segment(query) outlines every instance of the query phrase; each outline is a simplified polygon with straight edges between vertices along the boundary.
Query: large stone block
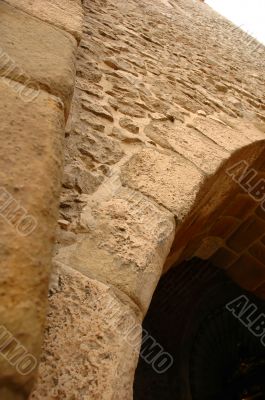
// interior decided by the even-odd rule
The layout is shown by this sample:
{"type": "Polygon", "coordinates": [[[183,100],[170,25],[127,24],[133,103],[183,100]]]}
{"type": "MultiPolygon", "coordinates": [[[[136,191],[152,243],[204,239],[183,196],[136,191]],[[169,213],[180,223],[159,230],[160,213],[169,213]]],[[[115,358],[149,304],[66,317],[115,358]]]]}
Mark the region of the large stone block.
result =
{"type": "Polygon", "coordinates": [[[73,267],[87,276],[112,285],[125,293],[146,313],[152,296],[161,274],[162,268],[172,243],[175,231],[175,224],[173,215],[142,194],[127,188],[123,188],[115,196],[95,206],[88,204],[83,210],[81,217],[81,223],[83,231],[75,244],[61,249],[56,257],[57,260],[73,267]]]}
{"type": "Polygon", "coordinates": [[[49,308],[42,360],[40,366],[40,376],[36,386],[30,398],[32,400],[55,400],[59,399],[70,400],[88,399],[109,400],[129,400],[133,399],[132,388],[135,368],[136,368],[141,340],[141,324],[142,316],[138,309],[124,296],[120,299],[110,287],[99,282],[88,278],[70,268],[58,267],[58,285],[54,284],[53,293],[50,298],[49,308]]]}
{"type": "Polygon", "coordinates": [[[174,213],[178,220],[182,220],[189,211],[195,200],[196,196],[203,181],[203,174],[190,162],[183,157],[173,152],[160,152],[153,149],[145,149],[134,155],[122,169],[122,181],[130,187],[138,190],[156,200],[157,203],[162,205],[174,213]]]}
{"type": "Polygon", "coordinates": [[[199,169],[208,174],[214,173],[225,159],[229,158],[229,152],[226,151],[216,143],[208,138],[203,132],[199,132],[193,128],[186,126],[177,120],[174,125],[170,121],[158,122],[153,121],[144,130],[148,137],[161,146],[177,152],[195,164],[199,169]]]}
{"type": "MultiPolygon", "coordinates": [[[[234,129],[226,124],[220,120],[214,120],[214,119],[196,116],[190,125],[200,132],[214,142],[229,152],[233,152],[253,142],[254,137],[249,134],[249,127],[242,125],[236,129],[234,129]]],[[[254,129],[254,136],[257,130],[252,127],[252,132],[254,129]]],[[[259,135],[260,139],[262,136],[261,131],[259,135]]]]}
{"type": "Polygon", "coordinates": [[[48,22],[73,34],[78,41],[80,40],[82,31],[82,27],[83,13],[82,9],[81,0],[21,0],[19,2],[16,0],[4,0],[9,4],[22,10],[44,21],[48,22]]]}
{"type": "MultiPolygon", "coordinates": [[[[0,134],[1,138],[0,157],[0,258],[0,325],[4,326],[18,342],[24,346],[28,353],[38,358],[42,339],[42,333],[46,310],[47,292],[50,271],[51,257],[60,186],[60,181],[62,158],[62,143],[64,135],[64,117],[60,101],[55,97],[41,91],[32,103],[24,103],[8,84],[13,83],[3,78],[0,82],[0,134]]],[[[31,386],[35,371],[22,375],[16,369],[16,365],[12,365],[0,355],[0,390],[14,390],[12,399],[20,399],[19,395],[26,396],[31,386]]]]}
{"type": "Polygon", "coordinates": [[[68,114],[74,85],[75,73],[75,59],[76,41],[70,34],[37,19],[1,1],[0,6],[1,23],[0,26],[0,75],[22,83],[37,90],[40,88],[58,97],[64,102],[66,115],[68,114]]]}

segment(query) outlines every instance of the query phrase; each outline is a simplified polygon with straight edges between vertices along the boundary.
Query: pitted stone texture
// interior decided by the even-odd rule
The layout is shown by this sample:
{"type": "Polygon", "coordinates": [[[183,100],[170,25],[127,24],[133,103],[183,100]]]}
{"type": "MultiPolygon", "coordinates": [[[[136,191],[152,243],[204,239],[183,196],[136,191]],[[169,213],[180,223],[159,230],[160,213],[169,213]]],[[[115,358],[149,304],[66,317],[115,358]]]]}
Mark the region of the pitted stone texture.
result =
{"type": "Polygon", "coordinates": [[[73,267],[85,275],[113,285],[128,295],[145,312],[149,305],[154,290],[159,279],[164,261],[169,251],[175,232],[175,222],[172,214],[166,210],[160,207],[141,194],[123,187],[114,197],[97,205],[89,204],[83,209],[80,222],[83,228],[84,235],[80,235],[77,243],[71,246],[61,248],[55,259],[73,267]]]}
{"type": "MultiPolygon", "coordinates": [[[[190,126],[195,128],[199,132],[204,135],[217,144],[229,152],[233,152],[241,148],[250,144],[255,140],[260,140],[264,139],[264,134],[256,129],[253,125],[247,123],[247,121],[243,121],[235,124],[234,129],[222,121],[217,118],[216,119],[210,118],[195,117],[190,126]]],[[[229,123],[229,119],[227,122],[229,123]]]]}
{"type": "Polygon", "coordinates": [[[153,149],[144,149],[139,153],[135,154],[122,169],[122,182],[130,187],[138,190],[154,199],[159,204],[161,204],[174,213],[178,220],[182,220],[188,212],[195,200],[196,196],[203,181],[203,174],[187,160],[176,153],[172,152],[165,153],[159,152],[153,149]]]}
{"type": "Polygon", "coordinates": [[[88,132],[83,138],[81,142],[78,147],[79,150],[82,155],[91,157],[96,162],[104,164],[113,164],[117,162],[121,159],[124,154],[122,150],[119,142],[108,137],[102,133],[95,131],[88,132]]]}
{"type": "Polygon", "coordinates": [[[74,85],[75,69],[74,65],[75,61],[76,41],[70,34],[37,19],[1,1],[0,8],[1,19],[0,30],[0,75],[22,83],[30,87],[38,88],[39,87],[54,95],[59,96],[64,103],[66,115],[68,115],[74,85]]]}
{"type": "Polygon", "coordinates": [[[82,0],[19,0],[19,2],[16,0],[4,0],[9,4],[22,10],[42,20],[52,24],[67,31],[75,36],[78,41],[80,40],[82,31],[82,21],[83,15],[81,1],[82,0]]]}
{"type": "MultiPolygon", "coordinates": [[[[0,189],[4,188],[17,203],[10,207],[10,212],[14,219],[4,217],[5,202],[2,195],[0,201],[0,240],[1,244],[0,255],[0,267],[1,271],[0,282],[0,321],[29,352],[38,358],[40,350],[44,320],[46,312],[47,294],[53,243],[59,196],[62,155],[62,148],[64,117],[60,102],[54,97],[44,92],[40,92],[37,98],[31,103],[26,103],[9,87],[10,81],[3,78],[0,82],[0,93],[4,93],[0,103],[0,135],[2,140],[0,150],[0,189]],[[15,214],[18,207],[23,207],[28,215],[36,219],[37,227],[26,236],[21,234],[15,222],[19,219],[15,214]]],[[[30,389],[34,373],[22,376],[4,358],[0,356],[0,387],[7,383],[20,393],[19,386],[26,394],[30,389]]]]}
{"type": "Polygon", "coordinates": [[[129,400],[133,399],[132,388],[134,373],[138,359],[141,337],[141,325],[142,315],[124,296],[120,299],[111,288],[97,281],[88,278],[70,268],[60,267],[58,271],[58,278],[59,284],[50,297],[45,339],[43,347],[43,355],[39,370],[40,376],[30,400],[129,400]],[[130,334],[131,330],[139,335],[134,340],[130,334]]]}
{"type": "Polygon", "coordinates": [[[201,133],[192,128],[186,126],[177,121],[172,127],[172,123],[167,121],[163,123],[159,122],[153,122],[145,128],[145,134],[162,147],[175,151],[190,160],[199,168],[206,173],[210,174],[215,172],[216,170],[225,159],[229,158],[230,153],[226,151],[211,140],[202,132],[201,133]]]}

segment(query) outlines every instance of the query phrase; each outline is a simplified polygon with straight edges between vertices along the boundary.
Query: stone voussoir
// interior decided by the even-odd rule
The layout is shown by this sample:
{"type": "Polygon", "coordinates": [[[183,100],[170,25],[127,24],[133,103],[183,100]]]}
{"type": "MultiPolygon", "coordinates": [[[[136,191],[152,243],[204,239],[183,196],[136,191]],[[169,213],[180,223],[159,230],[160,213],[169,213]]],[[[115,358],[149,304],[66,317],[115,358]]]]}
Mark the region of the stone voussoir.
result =
{"type": "Polygon", "coordinates": [[[142,314],[131,306],[124,297],[122,302],[109,286],[95,280],[91,279],[68,267],[60,266],[57,271],[59,284],[50,297],[49,308],[44,345],[46,351],[43,356],[40,366],[40,376],[29,400],[54,400],[59,398],[67,400],[78,399],[129,400],[133,397],[132,388],[133,377],[137,363],[141,340],[141,328],[142,314]],[[56,363],[50,362],[51,358],[56,359],[56,363]]]}
{"type": "Polygon", "coordinates": [[[162,153],[154,149],[144,149],[133,156],[122,168],[122,173],[121,178],[123,183],[134,189],[138,190],[147,196],[149,196],[159,204],[163,206],[174,214],[179,222],[185,217],[193,203],[203,181],[204,177],[203,173],[194,165],[186,159],[178,154],[173,152],[162,153]]]}
{"type": "Polygon", "coordinates": [[[61,248],[54,260],[71,266],[87,276],[112,285],[131,298],[144,313],[147,311],[152,295],[160,276],[164,260],[168,253],[175,233],[175,222],[172,213],[161,207],[140,193],[127,188],[122,188],[120,192],[110,199],[102,202],[96,206],[87,205],[82,211],[80,223],[86,232],[76,243],[71,246],[61,248]]]}

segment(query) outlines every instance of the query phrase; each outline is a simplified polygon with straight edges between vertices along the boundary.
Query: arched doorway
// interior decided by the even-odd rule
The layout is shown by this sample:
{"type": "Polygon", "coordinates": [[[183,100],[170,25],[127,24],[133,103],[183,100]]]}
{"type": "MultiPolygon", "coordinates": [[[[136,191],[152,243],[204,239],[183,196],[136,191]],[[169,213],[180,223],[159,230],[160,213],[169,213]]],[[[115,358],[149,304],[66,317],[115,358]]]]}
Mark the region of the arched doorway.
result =
{"type": "Polygon", "coordinates": [[[134,400],[172,400],[222,400],[265,399],[264,375],[265,371],[265,347],[255,329],[250,330],[251,322],[260,317],[265,310],[265,302],[239,287],[220,269],[212,265],[210,261],[205,261],[198,258],[193,258],[172,269],[162,277],[156,290],[149,310],[144,322],[144,328],[161,346],[164,352],[171,354],[174,360],[173,365],[162,373],[158,373],[151,362],[144,361],[148,352],[152,354],[152,349],[143,341],[141,355],[135,377],[134,390],[134,400]]]}

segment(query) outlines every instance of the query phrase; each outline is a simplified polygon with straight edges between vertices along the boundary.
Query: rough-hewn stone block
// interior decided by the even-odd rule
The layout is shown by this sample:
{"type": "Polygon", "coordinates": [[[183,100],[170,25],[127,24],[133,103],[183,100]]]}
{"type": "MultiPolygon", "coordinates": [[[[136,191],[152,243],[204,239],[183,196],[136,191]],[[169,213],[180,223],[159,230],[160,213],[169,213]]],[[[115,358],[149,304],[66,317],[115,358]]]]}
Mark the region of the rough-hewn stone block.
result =
{"type": "Polygon", "coordinates": [[[243,131],[239,131],[228,126],[223,123],[215,121],[209,118],[197,117],[192,121],[192,126],[193,126],[204,135],[227,150],[227,151],[232,152],[238,149],[251,143],[252,139],[247,137],[248,129],[246,129],[243,131]]]}
{"type": "Polygon", "coordinates": [[[133,399],[132,388],[134,373],[136,367],[141,340],[141,324],[142,316],[138,309],[133,307],[125,295],[121,300],[110,287],[99,282],[88,278],[76,271],[64,267],[59,269],[58,274],[59,284],[50,297],[46,334],[43,349],[43,355],[40,367],[40,377],[30,399],[37,400],[63,399],[68,400],[76,399],[125,400],[133,399]]]}
{"type": "Polygon", "coordinates": [[[173,212],[176,217],[180,220],[185,217],[194,201],[197,193],[203,180],[203,176],[201,172],[187,160],[181,156],[172,152],[164,153],[151,149],[144,149],[139,153],[135,154],[122,169],[122,179],[124,183],[133,188],[138,190],[156,200],[158,204],[162,205],[173,212]]]}
{"type": "Polygon", "coordinates": [[[81,222],[83,229],[86,234],[81,236],[77,243],[71,246],[61,248],[55,259],[73,267],[85,275],[114,286],[128,295],[145,312],[147,311],[151,298],[161,274],[162,268],[172,243],[175,231],[175,224],[173,215],[141,194],[124,187],[119,193],[109,200],[103,202],[97,206],[86,206],[81,215],[81,222]]]}
{"type": "MultiPolygon", "coordinates": [[[[60,183],[60,173],[62,161],[62,146],[64,122],[64,116],[60,102],[57,98],[41,91],[32,103],[25,103],[8,85],[8,81],[3,78],[0,82],[0,134],[1,138],[0,157],[0,268],[1,272],[0,281],[0,321],[12,334],[17,340],[23,344],[29,353],[38,358],[42,337],[42,332],[46,310],[47,295],[52,249],[57,212],[60,183]]],[[[2,387],[7,381],[9,387],[18,388],[22,385],[25,395],[30,389],[33,372],[24,376],[19,374],[4,358],[0,357],[0,374],[2,387]]]]}
{"type": "Polygon", "coordinates": [[[214,173],[221,163],[221,162],[229,157],[229,152],[219,146],[211,140],[208,139],[208,137],[192,128],[186,126],[177,120],[173,126],[171,122],[168,121],[164,122],[151,122],[151,124],[145,128],[145,134],[161,146],[175,151],[191,161],[204,172],[209,174],[214,173]]]}
{"type": "Polygon", "coordinates": [[[42,88],[48,92],[61,98],[65,105],[66,114],[68,114],[70,104],[74,85],[75,71],[74,64],[75,60],[76,40],[69,34],[27,14],[1,1],[0,6],[1,21],[0,28],[0,76],[4,76],[34,88],[42,88]]]}
{"type": "Polygon", "coordinates": [[[67,31],[75,36],[78,41],[80,40],[82,31],[82,24],[83,14],[82,9],[81,0],[19,0],[19,2],[16,0],[4,0],[9,4],[22,10],[42,20],[50,23],[54,25],[67,31]]]}

